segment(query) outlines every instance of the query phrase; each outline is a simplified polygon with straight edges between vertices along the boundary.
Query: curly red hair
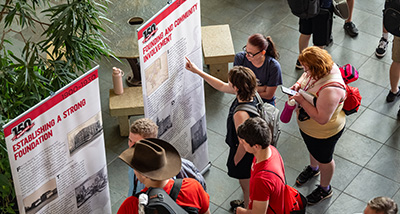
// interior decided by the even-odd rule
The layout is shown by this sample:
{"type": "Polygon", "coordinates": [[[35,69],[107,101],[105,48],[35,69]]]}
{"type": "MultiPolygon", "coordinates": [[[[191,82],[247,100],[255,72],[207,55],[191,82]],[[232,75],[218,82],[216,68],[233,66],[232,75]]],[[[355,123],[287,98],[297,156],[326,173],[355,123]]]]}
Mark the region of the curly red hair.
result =
{"type": "Polygon", "coordinates": [[[301,64],[307,67],[308,67],[310,75],[315,79],[317,80],[329,74],[332,69],[334,63],[330,54],[325,50],[315,46],[311,46],[303,50],[299,56],[299,60],[301,64]]]}

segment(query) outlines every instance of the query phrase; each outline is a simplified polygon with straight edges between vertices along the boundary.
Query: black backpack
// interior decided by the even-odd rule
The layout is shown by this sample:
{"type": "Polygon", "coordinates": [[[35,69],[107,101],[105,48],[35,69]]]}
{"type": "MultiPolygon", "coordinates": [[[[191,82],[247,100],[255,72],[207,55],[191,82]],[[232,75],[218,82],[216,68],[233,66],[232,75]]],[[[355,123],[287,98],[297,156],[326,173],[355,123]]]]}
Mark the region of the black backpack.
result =
{"type": "Polygon", "coordinates": [[[144,210],[146,214],[194,214],[198,213],[198,209],[191,207],[182,207],[176,203],[176,200],[180,191],[182,184],[182,179],[176,179],[172,188],[169,195],[165,191],[163,188],[149,188],[145,193],[141,192],[135,195],[135,197],[139,198],[141,194],[147,194],[148,198],[148,202],[145,206],[144,210]]]}
{"type": "Polygon", "coordinates": [[[383,22],[384,26],[388,32],[396,36],[400,36],[400,0],[386,0],[385,3],[385,8],[383,12],[383,22]]]}
{"type": "Polygon", "coordinates": [[[320,0],[287,0],[292,13],[300,18],[305,19],[312,18],[318,15],[320,10],[320,0]]]}

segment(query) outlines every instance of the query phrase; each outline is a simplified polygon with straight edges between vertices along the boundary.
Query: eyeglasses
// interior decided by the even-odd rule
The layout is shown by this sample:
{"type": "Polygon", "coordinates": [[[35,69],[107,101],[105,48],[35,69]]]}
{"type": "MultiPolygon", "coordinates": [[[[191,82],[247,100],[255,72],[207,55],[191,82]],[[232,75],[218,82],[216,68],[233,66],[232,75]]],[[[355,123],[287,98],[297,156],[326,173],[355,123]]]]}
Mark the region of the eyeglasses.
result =
{"type": "Polygon", "coordinates": [[[262,50],[254,54],[252,53],[247,52],[246,47],[246,45],[242,48],[243,50],[246,54],[247,55],[251,57],[254,57],[258,54],[262,52],[262,50]]]}

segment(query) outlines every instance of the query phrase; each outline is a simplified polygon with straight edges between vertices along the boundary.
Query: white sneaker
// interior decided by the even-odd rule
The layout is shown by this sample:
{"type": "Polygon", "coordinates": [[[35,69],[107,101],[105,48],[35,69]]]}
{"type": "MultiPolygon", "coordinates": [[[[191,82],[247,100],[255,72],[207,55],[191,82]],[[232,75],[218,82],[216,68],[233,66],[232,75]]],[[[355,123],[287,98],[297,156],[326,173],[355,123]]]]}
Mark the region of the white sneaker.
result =
{"type": "Polygon", "coordinates": [[[378,47],[376,49],[375,55],[379,58],[381,58],[385,56],[387,48],[389,41],[382,37],[380,38],[382,39],[380,39],[378,47]]]}

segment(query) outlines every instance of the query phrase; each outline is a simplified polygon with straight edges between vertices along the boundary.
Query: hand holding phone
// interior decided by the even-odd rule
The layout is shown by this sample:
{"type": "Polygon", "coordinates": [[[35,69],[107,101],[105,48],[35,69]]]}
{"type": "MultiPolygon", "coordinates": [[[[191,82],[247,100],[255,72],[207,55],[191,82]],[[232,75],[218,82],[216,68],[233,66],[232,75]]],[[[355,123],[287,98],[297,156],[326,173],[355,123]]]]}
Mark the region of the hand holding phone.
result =
{"type": "Polygon", "coordinates": [[[298,93],[298,92],[283,86],[281,86],[281,88],[282,92],[288,95],[293,96],[298,93]]]}

